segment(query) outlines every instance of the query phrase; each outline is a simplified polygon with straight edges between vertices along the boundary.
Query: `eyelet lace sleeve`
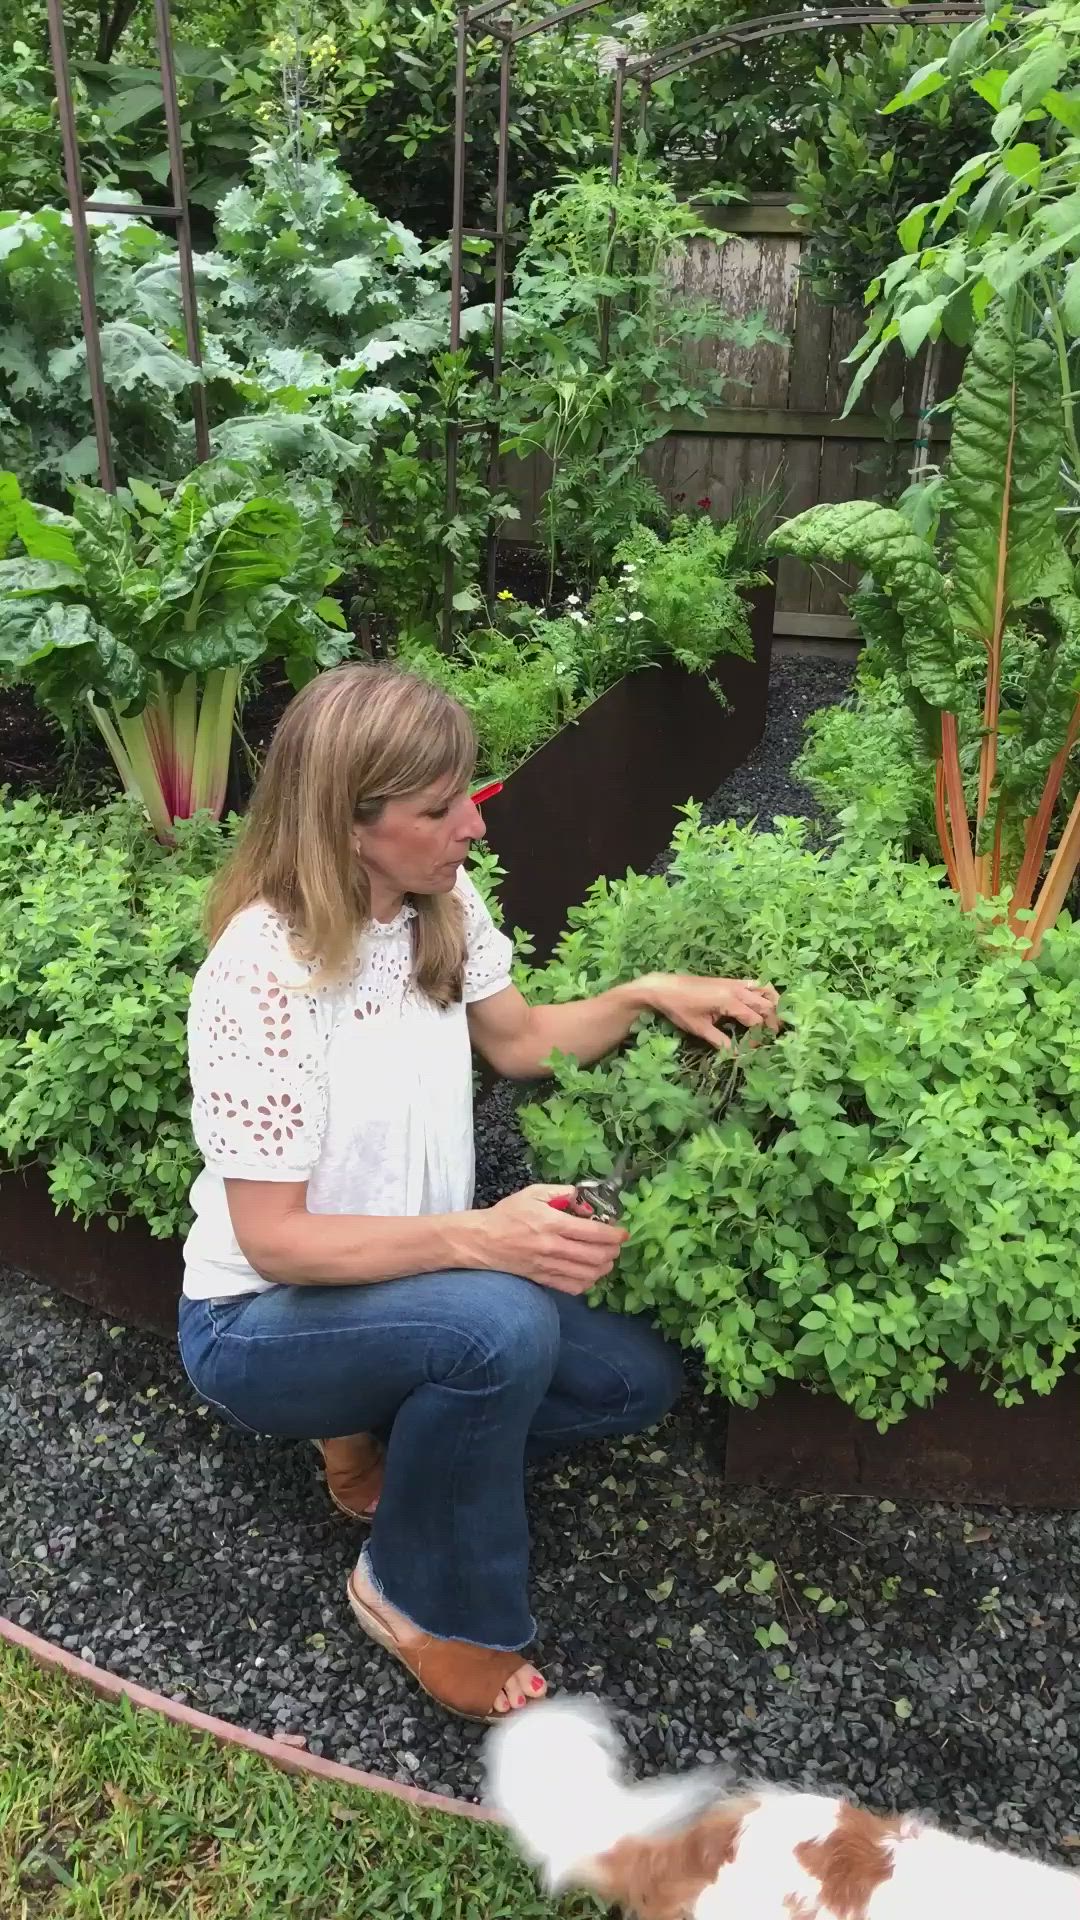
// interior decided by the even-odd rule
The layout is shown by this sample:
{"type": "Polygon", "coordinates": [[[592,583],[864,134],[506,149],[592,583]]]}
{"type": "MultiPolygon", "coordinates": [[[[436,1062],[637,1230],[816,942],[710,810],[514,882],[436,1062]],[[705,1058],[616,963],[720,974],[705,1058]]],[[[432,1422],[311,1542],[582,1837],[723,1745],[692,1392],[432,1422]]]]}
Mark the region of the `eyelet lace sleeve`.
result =
{"type": "Polygon", "coordinates": [[[512,942],[496,926],[474,883],[463,872],[457,885],[465,912],[466,956],[463,997],[466,1004],[474,1004],[493,996],[510,985],[513,956],[512,942]]]}
{"type": "Polygon", "coordinates": [[[195,1139],[206,1166],[228,1178],[287,1181],[306,1179],[318,1162],[327,1116],[327,1058],[314,995],[303,992],[304,971],[292,957],[283,923],[267,909],[258,907],[240,913],[228,928],[195,978],[188,1016],[189,1066],[193,1093],[192,1120],[195,1139]]]}

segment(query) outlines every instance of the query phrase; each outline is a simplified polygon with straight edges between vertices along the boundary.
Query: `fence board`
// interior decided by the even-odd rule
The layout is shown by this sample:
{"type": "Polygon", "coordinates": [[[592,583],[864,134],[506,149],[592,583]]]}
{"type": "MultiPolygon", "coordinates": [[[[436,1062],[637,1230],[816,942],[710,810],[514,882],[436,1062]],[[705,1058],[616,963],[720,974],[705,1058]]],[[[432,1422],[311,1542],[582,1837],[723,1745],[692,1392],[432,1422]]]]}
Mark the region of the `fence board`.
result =
{"type": "MultiPolygon", "coordinates": [[[[799,269],[805,237],[782,196],[769,195],[733,208],[702,211],[728,238],[695,237],[668,271],[672,288],[712,302],[725,314],[745,317],[758,312],[788,339],[783,347],[761,342],[750,348],[708,336],[688,347],[688,365],[719,370],[728,376],[730,407],[711,411],[704,423],[686,415],[645,455],[644,468],[674,510],[708,496],[714,516],[722,519],[746,496],[773,495],[774,518],[788,516],[820,502],[870,497],[903,479],[910,467],[925,362],[907,362],[898,348],[885,355],[859,400],[850,424],[839,419],[856,370],[846,362],[863,328],[862,309],[830,307],[819,300],[799,269]],[[898,421],[889,419],[896,402],[902,403],[898,421]]],[[[785,635],[851,631],[843,619],[853,572],[811,570],[802,563],[785,559],[779,569],[776,630],[785,635]]],[[[522,519],[513,529],[515,538],[532,538],[544,490],[539,462],[531,460],[506,473],[506,483],[521,505],[522,519]]],[[[956,391],[962,356],[947,347],[941,351],[937,401],[956,391]]],[[[948,422],[934,423],[935,440],[944,440],[948,422]]]]}

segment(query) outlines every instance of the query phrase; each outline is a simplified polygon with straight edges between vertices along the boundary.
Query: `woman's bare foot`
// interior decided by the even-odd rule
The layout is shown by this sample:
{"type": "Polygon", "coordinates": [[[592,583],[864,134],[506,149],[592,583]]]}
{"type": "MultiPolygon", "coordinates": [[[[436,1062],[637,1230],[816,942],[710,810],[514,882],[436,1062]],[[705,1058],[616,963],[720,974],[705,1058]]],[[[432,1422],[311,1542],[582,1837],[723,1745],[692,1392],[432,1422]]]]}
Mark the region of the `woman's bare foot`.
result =
{"type": "MultiPolygon", "coordinates": [[[[374,1586],[362,1559],[354,1571],[351,1583],[358,1597],[381,1616],[403,1650],[429,1638],[390,1605],[374,1586]]],[[[497,1694],[492,1704],[494,1712],[501,1713],[515,1711],[543,1698],[546,1691],[546,1684],[539,1672],[528,1662],[523,1662],[497,1694]]]]}
{"type": "Polygon", "coordinates": [[[321,1440],[316,1443],[323,1460],[329,1494],[336,1507],[348,1517],[368,1522],[374,1518],[382,1483],[384,1457],[381,1445],[370,1433],[321,1440]]]}

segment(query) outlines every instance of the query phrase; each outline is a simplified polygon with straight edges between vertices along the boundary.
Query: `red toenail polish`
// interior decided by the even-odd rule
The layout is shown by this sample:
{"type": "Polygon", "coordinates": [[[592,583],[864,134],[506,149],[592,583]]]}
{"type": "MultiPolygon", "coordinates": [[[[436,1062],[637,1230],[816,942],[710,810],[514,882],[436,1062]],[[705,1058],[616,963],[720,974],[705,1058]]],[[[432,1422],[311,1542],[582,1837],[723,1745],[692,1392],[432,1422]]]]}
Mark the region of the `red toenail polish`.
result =
{"type": "Polygon", "coordinates": [[[533,1691],[539,1693],[543,1687],[543,1682],[541,1678],[537,1676],[531,1680],[531,1686],[533,1691]]]}

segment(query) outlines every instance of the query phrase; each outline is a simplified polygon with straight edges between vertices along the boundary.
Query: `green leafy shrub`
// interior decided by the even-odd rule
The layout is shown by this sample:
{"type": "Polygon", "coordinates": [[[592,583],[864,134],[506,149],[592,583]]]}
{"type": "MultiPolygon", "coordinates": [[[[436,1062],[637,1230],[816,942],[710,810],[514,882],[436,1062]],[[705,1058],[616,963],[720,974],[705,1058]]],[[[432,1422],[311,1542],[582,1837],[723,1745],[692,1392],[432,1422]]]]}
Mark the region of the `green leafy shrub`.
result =
{"type": "Polygon", "coordinates": [[[897,232],[913,204],[944,194],[956,170],[982,148],[985,140],[985,103],[971,90],[928,92],[901,123],[883,112],[916,68],[948,56],[962,29],[948,26],[921,30],[900,22],[886,34],[868,33],[842,46],[814,75],[805,134],[795,140],[790,155],[796,173],[796,211],[804,216],[809,236],[801,264],[822,299],[860,305],[868,283],[886,270],[897,250],[897,232]]]}
{"type": "Polygon", "coordinates": [[[789,821],[769,836],[727,825],[705,830],[693,808],[678,833],[673,881],[632,876],[615,886],[600,881],[533,989],[549,999],[571,998],[655,968],[770,979],[781,989],[787,1025],[781,1035],[718,1057],[649,1022],[623,1054],[591,1070],[556,1061],[556,1091],[521,1116],[544,1177],[568,1180],[583,1169],[606,1172],[625,1143],[646,1169],[626,1199],[631,1238],[605,1294],[619,1308],[654,1311],[666,1332],[701,1351],[711,1385],[747,1406],[788,1378],[831,1391],[882,1428],[932,1400],[948,1363],[976,1371],[1006,1400],[1053,1388],[1080,1342],[1075,1226],[1080,1195],[1080,932],[1065,922],[1048,934],[1038,965],[1025,964],[1008,930],[956,912],[938,867],[908,862],[892,847],[867,860],[841,847],[830,857],[806,849],[804,823],[789,821]]]}
{"type": "Polygon", "coordinates": [[[0,805],[0,1151],[6,1164],[44,1163],[53,1200],[81,1217],[130,1215],[145,1221],[154,1235],[168,1238],[188,1225],[187,1195],[199,1165],[190,1131],[185,1024],[191,981],[205,951],[200,921],[204,888],[229,844],[232,831],[204,820],[180,826],[176,848],[166,853],[148,833],[137,809],[125,799],[87,813],[65,814],[38,797],[0,805]]]}

